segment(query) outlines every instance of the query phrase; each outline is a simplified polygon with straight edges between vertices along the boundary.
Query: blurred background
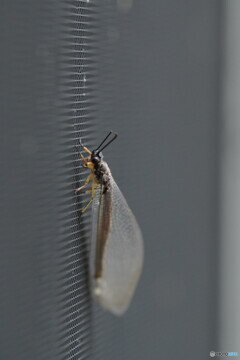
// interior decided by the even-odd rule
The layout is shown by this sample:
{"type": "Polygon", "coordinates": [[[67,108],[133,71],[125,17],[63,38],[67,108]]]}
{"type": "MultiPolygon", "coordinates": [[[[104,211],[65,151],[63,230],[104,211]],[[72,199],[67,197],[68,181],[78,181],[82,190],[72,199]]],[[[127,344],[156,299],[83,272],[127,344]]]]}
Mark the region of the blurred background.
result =
{"type": "Polygon", "coordinates": [[[105,360],[208,359],[211,351],[240,352],[239,271],[239,224],[240,190],[239,141],[240,123],[238,118],[240,79],[239,65],[240,1],[202,0],[158,0],[40,0],[0,0],[0,138],[1,187],[0,196],[1,215],[0,220],[0,353],[3,360],[57,360],[84,359],[105,360]],[[142,277],[129,310],[123,317],[118,318],[100,309],[90,296],[88,258],[91,228],[91,209],[80,218],[80,210],[89,198],[83,194],[75,195],[75,189],[83,183],[87,173],[81,166],[78,150],[79,138],[92,150],[110,129],[117,132],[119,137],[103,154],[141,227],[145,242],[145,259],[142,277]]]}

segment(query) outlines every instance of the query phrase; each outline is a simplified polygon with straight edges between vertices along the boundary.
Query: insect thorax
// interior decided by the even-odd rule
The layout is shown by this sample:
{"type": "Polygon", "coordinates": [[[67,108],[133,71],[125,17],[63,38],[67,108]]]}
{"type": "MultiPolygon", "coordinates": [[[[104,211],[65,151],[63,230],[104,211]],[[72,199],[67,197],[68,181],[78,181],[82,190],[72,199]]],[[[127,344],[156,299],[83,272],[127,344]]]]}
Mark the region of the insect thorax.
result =
{"type": "Polygon", "coordinates": [[[105,192],[109,189],[110,181],[110,177],[111,175],[110,170],[106,162],[104,161],[100,161],[99,163],[95,164],[94,173],[96,177],[96,178],[99,182],[101,184],[104,186],[104,192],[105,192]]]}

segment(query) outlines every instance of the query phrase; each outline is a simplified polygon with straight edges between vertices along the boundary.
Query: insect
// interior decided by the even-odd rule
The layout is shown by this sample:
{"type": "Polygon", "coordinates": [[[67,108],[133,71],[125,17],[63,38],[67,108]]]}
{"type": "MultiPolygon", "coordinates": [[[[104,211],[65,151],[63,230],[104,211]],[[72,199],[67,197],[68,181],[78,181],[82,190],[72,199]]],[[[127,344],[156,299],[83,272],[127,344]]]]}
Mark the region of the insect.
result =
{"type": "Polygon", "coordinates": [[[87,158],[80,154],[84,166],[91,171],[86,180],[83,186],[79,187],[76,191],[80,191],[91,182],[91,190],[87,190],[91,195],[91,199],[82,211],[84,213],[92,202],[92,237],[90,255],[90,269],[93,293],[100,305],[116,315],[121,315],[127,310],[135,291],[141,273],[143,261],[143,240],[141,232],[137,222],[124,197],[113,178],[107,163],[103,160],[102,151],[117,138],[117,134],[110,132],[95,150],[91,151],[81,144],[83,150],[87,152],[90,156],[87,158]]]}

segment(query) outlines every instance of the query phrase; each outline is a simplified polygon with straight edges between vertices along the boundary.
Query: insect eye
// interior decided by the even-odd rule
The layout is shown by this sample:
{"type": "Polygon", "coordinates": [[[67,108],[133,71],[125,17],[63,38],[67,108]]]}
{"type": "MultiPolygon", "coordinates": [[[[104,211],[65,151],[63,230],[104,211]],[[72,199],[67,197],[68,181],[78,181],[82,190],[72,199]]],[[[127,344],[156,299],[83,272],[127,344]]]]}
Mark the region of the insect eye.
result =
{"type": "Polygon", "coordinates": [[[91,158],[91,161],[96,164],[96,163],[101,162],[99,161],[103,158],[102,153],[96,153],[96,155],[93,151],[91,158]]]}

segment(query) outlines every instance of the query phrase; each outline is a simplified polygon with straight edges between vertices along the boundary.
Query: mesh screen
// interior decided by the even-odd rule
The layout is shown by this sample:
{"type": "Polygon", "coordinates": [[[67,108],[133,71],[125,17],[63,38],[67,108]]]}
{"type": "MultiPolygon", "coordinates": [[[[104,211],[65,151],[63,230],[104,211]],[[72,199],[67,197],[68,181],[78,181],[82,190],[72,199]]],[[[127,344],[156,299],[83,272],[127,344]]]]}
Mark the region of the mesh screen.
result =
{"type": "Polygon", "coordinates": [[[2,178],[1,221],[1,290],[1,359],[81,359],[90,358],[91,348],[91,305],[88,286],[88,255],[87,238],[89,231],[89,216],[79,217],[79,211],[86,200],[84,194],[76,195],[75,190],[85,175],[80,165],[77,143],[80,135],[87,146],[93,136],[94,96],[94,70],[97,64],[93,60],[97,53],[92,50],[98,34],[95,28],[96,6],[82,1],[20,1],[12,2],[4,1],[1,6],[1,43],[4,50],[1,54],[1,96],[2,100],[1,113],[1,152],[2,178]]]}
{"type": "Polygon", "coordinates": [[[161,357],[192,359],[204,359],[215,346],[217,310],[216,288],[217,284],[217,179],[219,43],[220,2],[216,0],[188,1],[75,0],[22,0],[14,1],[2,0],[0,16],[1,57],[0,106],[1,188],[0,265],[1,297],[0,351],[2,359],[15,360],[37,359],[154,360],[161,357]],[[88,257],[91,222],[90,210],[80,217],[80,210],[89,198],[83,194],[75,195],[75,189],[81,185],[87,174],[79,159],[79,136],[90,149],[99,142],[109,129],[118,132],[119,138],[103,153],[119,186],[125,195],[142,228],[145,240],[145,261],[143,275],[129,311],[123,318],[117,318],[103,311],[91,300],[88,273],[88,257]]]}

